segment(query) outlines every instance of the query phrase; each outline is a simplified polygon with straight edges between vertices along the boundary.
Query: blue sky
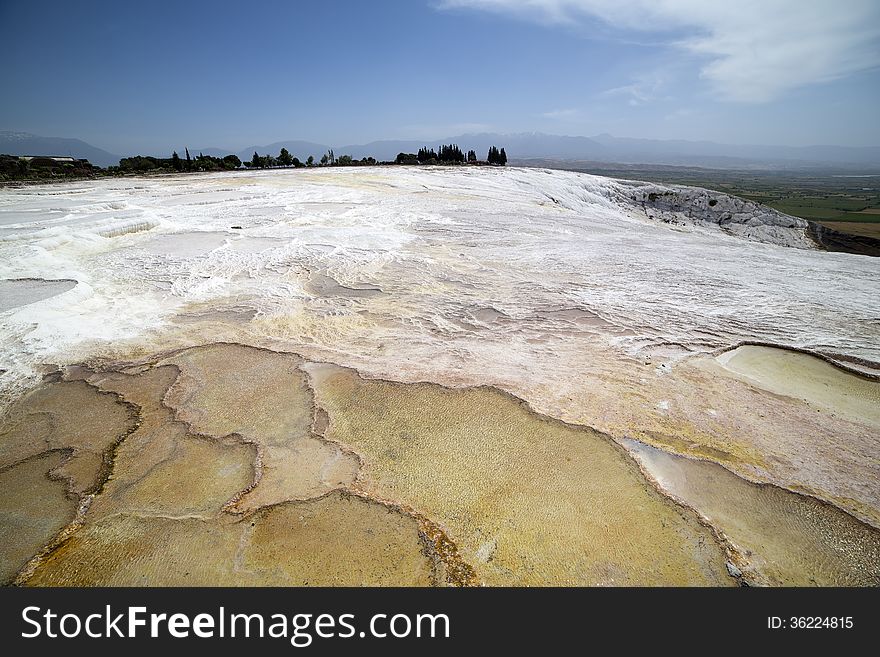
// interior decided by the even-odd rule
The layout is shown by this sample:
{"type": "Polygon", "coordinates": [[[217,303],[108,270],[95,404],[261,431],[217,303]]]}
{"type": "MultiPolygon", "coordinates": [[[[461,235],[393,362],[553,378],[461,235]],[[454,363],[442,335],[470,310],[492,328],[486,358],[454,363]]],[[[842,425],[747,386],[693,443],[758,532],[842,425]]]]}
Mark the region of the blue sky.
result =
{"type": "Polygon", "coordinates": [[[164,152],[182,145],[235,149],[287,139],[303,139],[339,145],[394,138],[434,139],[470,132],[541,132],[587,136],[605,132],[620,136],[714,140],[728,143],[880,145],[880,3],[875,0],[739,0],[432,0],[288,2],[54,2],[3,0],[0,4],[0,36],[6,64],[0,70],[0,129],[79,138],[116,153],[164,152]]]}

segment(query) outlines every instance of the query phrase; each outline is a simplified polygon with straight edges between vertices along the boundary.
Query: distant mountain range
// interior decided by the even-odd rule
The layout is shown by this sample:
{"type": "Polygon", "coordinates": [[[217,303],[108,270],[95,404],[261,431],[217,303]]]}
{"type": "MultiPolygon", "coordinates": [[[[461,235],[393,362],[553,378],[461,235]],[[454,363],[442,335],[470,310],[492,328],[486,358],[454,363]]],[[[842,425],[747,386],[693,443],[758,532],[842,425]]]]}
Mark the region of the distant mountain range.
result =
{"type": "MultiPolygon", "coordinates": [[[[512,164],[518,161],[541,159],[568,160],[589,160],[597,162],[659,164],[727,169],[790,169],[826,166],[853,169],[880,169],[880,147],[810,146],[800,147],[721,144],[707,141],[663,140],[625,138],[602,134],[591,138],[530,133],[503,134],[493,133],[461,135],[439,140],[383,140],[360,145],[337,146],[297,140],[252,146],[238,151],[219,148],[190,148],[190,153],[223,156],[233,152],[243,160],[250,160],[254,152],[276,155],[283,146],[303,161],[311,154],[317,159],[331,147],[337,156],[347,154],[356,159],[371,156],[379,160],[393,160],[399,152],[415,152],[422,147],[436,148],[441,144],[456,143],[464,150],[474,149],[482,159],[491,145],[504,146],[512,164]]],[[[117,164],[120,157],[76,139],[41,137],[26,133],[0,131],[0,153],[16,155],[72,155],[102,166],[117,164]]],[[[154,155],[169,157],[166,153],[154,155]]]]}
{"type": "Polygon", "coordinates": [[[662,140],[625,138],[603,134],[592,138],[614,157],[613,161],[625,163],[643,163],[730,168],[744,164],[788,167],[800,165],[867,165],[880,166],[880,147],[850,147],[826,145],[795,147],[788,146],[742,145],[721,144],[707,141],[662,140]]]}
{"type": "Polygon", "coordinates": [[[118,164],[120,156],[108,152],[78,139],[50,137],[44,137],[22,132],[0,131],[0,154],[17,155],[37,155],[70,156],[81,159],[87,159],[93,164],[104,167],[118,164]]]}
{"type": "MultiPolygon", "coordinates": [[[[235,154],[243,160],[250,160],[255,151],[261,154],[277,154],[283,146],[304,161],[310,154],[318,158],[332,147],[336,155],[348,154],[356,159],[371,156],[379,160],[393,160],[399,152],[416,152],[420,147],[437,148],[440,144],[456,143],[464,150],[474,149],[483,158],[491,145],[504,146],[512,163],[529,159],[590,160],[599,162],[659,164],[716,168],[731,168],[782,169],[830,166],[861,169],[866,166],[880,168],[880,147],[807,146],[803,147],[722,144],[706,141],[661,140],[622,138],[604,134],[593,137],[563,136],[538,133],[518,133],[514,134],[480,133],[461,135],[439,140],[383,140],[360,145],[335,146],[301,141],[286,141],[243,149],[235,154]]],[[[224,155],[230,153],[221,149],[190,150],[213,155],[224,155]]]]}

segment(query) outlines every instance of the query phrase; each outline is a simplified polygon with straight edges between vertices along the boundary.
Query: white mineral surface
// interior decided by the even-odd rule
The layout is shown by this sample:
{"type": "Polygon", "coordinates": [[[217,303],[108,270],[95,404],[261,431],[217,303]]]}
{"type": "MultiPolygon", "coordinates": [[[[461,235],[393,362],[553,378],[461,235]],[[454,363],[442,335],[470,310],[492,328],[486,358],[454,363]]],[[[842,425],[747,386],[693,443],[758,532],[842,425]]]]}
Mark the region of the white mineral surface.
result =
{"type": "Polygon", "coordinates": [[[233,341],[297,352],[309,358],[355,367],[367,376],[458,385],[492,384],[520,396],[541,413],[716,461],[750,478],[800,487],[874,522],[880,517],[877,427],[870,417],[844,416],[795,396],[778,395],[724,367],[713,356],[746,340],[784,345],[845,359],[880,362],[880,259],[813,249],[801,221],[703,190],[693,190],[667,209],[645,212],[645,199],[666,189],[568,172],[533,169],[384,167],[289,170],[105,180],[0,189],[0,293],[15,302],[0,304],[0,379],[5,402],[36,381],[41,365],[133,358],[161,350],[213,341],[233,341]]]}

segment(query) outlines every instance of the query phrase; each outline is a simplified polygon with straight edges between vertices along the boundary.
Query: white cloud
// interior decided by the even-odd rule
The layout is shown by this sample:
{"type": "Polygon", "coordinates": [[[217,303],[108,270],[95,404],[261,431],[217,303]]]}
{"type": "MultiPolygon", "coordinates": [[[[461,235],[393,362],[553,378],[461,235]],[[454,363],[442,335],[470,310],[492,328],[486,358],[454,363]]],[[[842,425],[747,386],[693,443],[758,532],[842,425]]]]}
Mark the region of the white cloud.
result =
{"type": "Polygon", "coordinates": [[[638,106],[660,100],[666,99],[659,94],[660,90],[664,83],[662,76],[657,73],[640,77],[630,84],[620,86],[605,90],[598,95],[604,97],[625,97],[630,106],[638,106]]]}
{"type": "Polygon", "coordinates": [[[442,0],[440,8],[466,8],[493,11],[547,24],[578,25],[593,18],[623,30],[658,33],[670,45],[684,53],[699,56],[702,62],[701,77],[708,81],[723,99],[749,102],[764,102],[780,97],[793,88],[828,81],[880,66],[880,2],[875,0],[660,0],[442,0]]]}

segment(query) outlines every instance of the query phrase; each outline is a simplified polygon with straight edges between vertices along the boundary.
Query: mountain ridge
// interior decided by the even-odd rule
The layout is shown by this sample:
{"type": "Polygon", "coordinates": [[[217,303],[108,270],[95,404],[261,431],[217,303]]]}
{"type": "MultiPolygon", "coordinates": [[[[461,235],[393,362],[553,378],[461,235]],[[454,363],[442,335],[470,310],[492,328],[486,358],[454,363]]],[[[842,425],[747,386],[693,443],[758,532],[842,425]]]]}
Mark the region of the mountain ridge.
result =
{"type": "Polygon", "coordinates": [[[44,137],[25,132],[7,131],[0,131],[0,154],[15,155],[40,155],[69,156],[81,159],[87,159],[93,164],[104,167],[118,164],[120,156],[99,148],[79,139],[60,137],[44,137]]]}
{"type": "MultiPolygon", "coordinates": [[[[482,132],[431,140],[401,139],[376,140],[363,144],[333,145],[303,140],[284,140],[237,150],[217,148],[190,148],[190,153],[223,156],[233,153],[244,161],[252,158],[254,152],[276,155],[282,147],[304,161],[310,154],[317,159],[331,148],[339,155],[348,154],[354,158],[373,157],[381,161],[394,159],[399,152],[416,152],[420,147],[436,148],[443,144],[456,143],[465,150],[474,149],[481,158],[491,145],[504,146],[512,162],[544,158],[564,161],[593,160],[598,162],[698,166],[710,168],[793,168],[823,165],[846,168],[880,167],[880,146],[848,146],[826,145],[795,146],[723,144],[711,141],[671,140],[618,137],[605,133],[591,137],[547,134],[538,132],[500,133],[482,132]]],[[[100,166],[118,165],[119,156],[75,138],[45,137],[22,132],[0,131],[0,153],[15,155],[69,155],[86,159],[100,166]]],[[[153,154],[167,158],[167,153],[153,154]]]]}

